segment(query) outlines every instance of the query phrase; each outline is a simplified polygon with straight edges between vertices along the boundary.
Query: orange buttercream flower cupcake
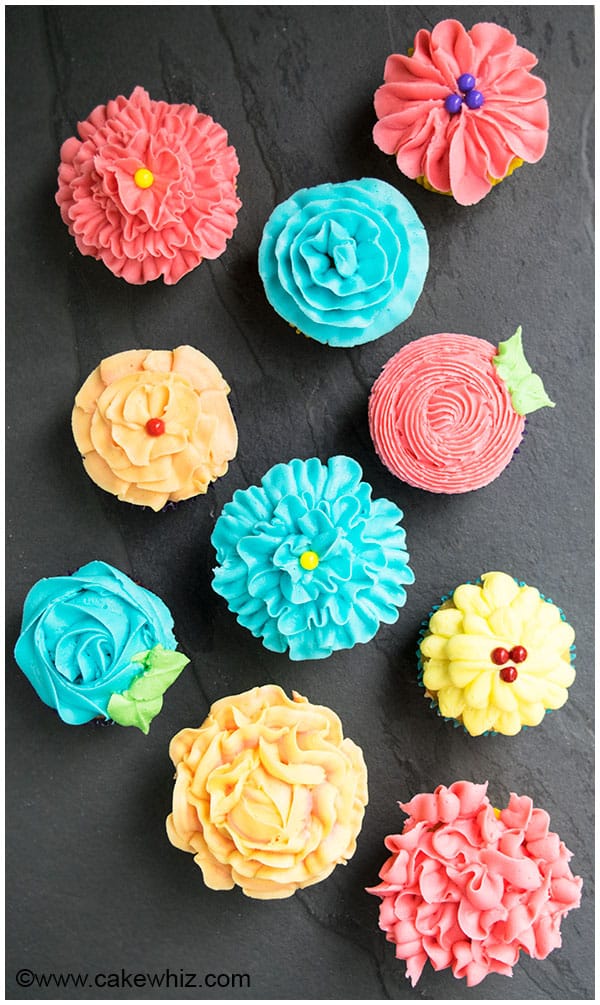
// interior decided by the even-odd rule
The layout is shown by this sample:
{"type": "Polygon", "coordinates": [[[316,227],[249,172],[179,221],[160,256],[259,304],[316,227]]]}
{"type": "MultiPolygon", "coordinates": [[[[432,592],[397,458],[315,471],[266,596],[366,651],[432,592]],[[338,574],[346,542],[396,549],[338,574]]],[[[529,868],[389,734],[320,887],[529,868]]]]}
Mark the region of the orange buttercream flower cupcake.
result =
{"type": "Polygon", "coordinates": [[[196,348],[184,345],[172,351],[142,349],[122,352],[104,359],[86,380],[76,397],[72,417],[73,434],[88,474],[100,487],[127,502],[160,510],[169,502],[175,503],[206,492],[210,483],[225,473],[237,450],[237,430],[227,399],[230,388],[213,362],[196,348]]]}
{"type": "Polygon", "coordinates": [[[172,739],[169,752],[176,769],[173,810],[167,820],[168,838],[175,847],[194,854],[208,888],[225,891],[239,885],[247,896],[257,899],[281,899],[326,878],[338,863],[345,863],[354,854],[367,800],[367,772],[361,749],[343,734],[339,717],[327,707],[314,705],[294,691],[291,700],[278,685],[267,685],[216,701],[202,727],[184,729],[172,739]]]}

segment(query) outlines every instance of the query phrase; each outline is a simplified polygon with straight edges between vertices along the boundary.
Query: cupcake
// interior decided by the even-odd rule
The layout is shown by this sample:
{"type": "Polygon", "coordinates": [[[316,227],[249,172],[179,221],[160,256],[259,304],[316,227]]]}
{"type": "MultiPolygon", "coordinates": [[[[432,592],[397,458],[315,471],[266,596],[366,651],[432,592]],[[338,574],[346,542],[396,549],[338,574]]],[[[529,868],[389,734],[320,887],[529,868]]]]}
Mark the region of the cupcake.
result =
{"type": "Polygon", "coordinates": [[[360,747],[344,736],[339,718],[331,709],[310,703],[294,691],[292,700],[277,685],[265,685],[215,702],[201,727],[184,729],[171,740],[170,755],[176,769],[172,811],[167,820],[167,834],[174,847],[193,854],[209,889],[230,890],[239,885],[246,896],[257,899],[283,899],[328,877],[337,864],[344,864],[353,856],[367,801],[367,771],[360,747]]]}
{"type": "Polygon", "coordinates": [[[41,579],[30,590],[25,600],[21,630],[15,649],[16,662],[44,703],[55,710],[64,723],[80,725],[96,719],[135,726],[148,734],[150,722],[162,709],[164,693],[190,661],[176,649],[172,615],[161,599],[136,583],[119,570],[102,561],[92,561],[70,575],[41,579]]]}
{"type": "Polygon", "coordinates": [[[184,345],[172,351],[139,349],[122,352],[104,359],[87,379],[76,396],[72,417],[73,434],[86,471],[95,483],[121,500],[159,511],[169,502],[175,503],[206,492],[210,483],[225,474],[237,448],[237,430],[227,399],[230,389],[215,364],[196,348],[184,345]]]}
{"type": "Polygon", "coordinates": [[[459,585],[450,596],[443,598],[423,624],[418,646],[419,675],[426,694],[440,715],[459,724],[472,736],[492,732],[514,736],[525,726],[537,726],[548,711],[561,708],[567,701],[569,688],[575,679],[574,660],[574,631],[559,608],[535,589],[502,572],[482,574],[480,581],[459,585]]]}
{"type": "Polygon", "coordinates": [[[403,322],[411,315],[422,290],[429,264],[429,250],[425,230],[410,203],[395,188],[377,179],[364,178],[360,181],[326,184],[300,190],[276,208],[265,226],[259,250],[258,267],[267,298],[275,311],[300,332],[330,346],[349,347],[369,342],[385,334],[403,322]]]}
{"type": "Polygon", "coordinates": [[[436,493],[455,494],[479,489],[498,477],[518,450],[525,428],[525,415],[544,406],[555,407],[545,392],[541,379],[534,373],[523,355],[520,326],[514,335],[496,348],[485,340],[467,335],[443,333],[426,336],[409,343],[387,362],[373,386],[369,401],[369,423],[371,436],[378,456],[392,474],[414,487],[436,493]]]}
{"type": "Polygon", "coordinates": [[[395,948],[396,958],[406,961],[406,974],[414,988],[428,960],[435,971],[451,968],[453,976],[472,988],[493,973],[511,976],[521,951],[534,959],[544,959],[561,944],[560,924],[569,911],[580,906],[582,879],[573,875],[568,864],[572,855],[556,833],[549,831],[550,815],[535,806],[530,798],[512,793],[506,809],[493,808],[486,794],[487,786],[459,780],[448,787],[439,785],[433,793],[421,793],[399,807],[408,815],[401,833],[390,835],[384,840],[390,855],[379,872],[380,883],[367,891],[381,898],[379,925],[395,948]]]}
{"type": "Polygon", "coordinates": [[[374,100],[377,122],[373,131],[374,143],[385,153],[395,155],[398,167],[403,174],[433,191],[452,196],[461,205],[477,204],[493,187],[525,162],[536,163],[544,156],[548,138],[548,110],[545,83],[529,72],[538,63],[535,55],[517,44],[515,36],[505,28],[491,23],[476,24],[469,32],[456,20],[444,20],[431,30],[419,30],[408,55],[394,54],[387,59],[384,72],[384,84],[376,91],[374,100]]]}
{"type": "Polygon", "coordinates": [[[193,105],[153,101],[142,87],[136,87],[129,98],[121,96],[95,108],[78,127],[80,139],[71,136],[61,147],[56,199],[62,218],[81,253],[102,261],[114,274],[132,284],[142,284],[161,277],[168,286],[176,283],[205,259],[215,259],[222,254],[235,229],[241,203],[235,192],[239,165],[234,148],[227,143],[227,132],[209,116],[199,112],[193,105]]]}
{"type": "Polygon", "coordinates": [[[264,475],[259,486],[237,491],[219,516],[212,537],[218,564],[214,571],[213,589],[224,598],[240,624],[262,641],[267,650],[288,654],[291,660],[321,659],[374,638],[380,623],[393,624],[406,600],[405,586],[414,581],[405,544],[405,533],[400,524],[403,514],[397,506],[386,499],[372,500],[370,486],[362,480],[362,471],[356,460],[336,455],[324,465],[316,458],[275,465],[264,475]]]}

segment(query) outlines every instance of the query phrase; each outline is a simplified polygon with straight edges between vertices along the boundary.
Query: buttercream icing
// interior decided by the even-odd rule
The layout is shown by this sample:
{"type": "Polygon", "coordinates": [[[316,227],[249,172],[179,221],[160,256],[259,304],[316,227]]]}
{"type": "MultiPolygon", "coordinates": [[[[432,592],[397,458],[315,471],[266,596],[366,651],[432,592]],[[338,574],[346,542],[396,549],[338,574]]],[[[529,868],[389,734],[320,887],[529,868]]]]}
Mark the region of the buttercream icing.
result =
{"type": "Polygon", "coordinates": [[[480,201],[496,183],[524,162],[535,163],[541,159],[547,148],[549,116],[544,82],[529,72],[538,62],[534,54],[519,45],[512,32],[494,23],[478,23],[468,32],[457,20],[440,21],[431,31],[423,29],[416,33],[412,55],[393,54],[387,59],[384,72],[384,83],[376,92],[374,102],[378,120],[373,131],[374,142],[383,152],[395,155],[399,169],[410,178],[420,181],[429,189],[451,195],[462,205],[471,205],[480,201]],[[468,73],[476,80],[473,90],[484,99],[480,104],[471,102],[459,79],[468,73]],[[450,111],[446,102],[451,94],[458,98],[458,112],[450,111]]]}
{"type": "Polygon", "coordinates": [[[149,650],[132,657],[132,661],[141,665],[139,676],[134,677],[131,684],[126,690],[112,694],[107,707],[107,714],[113,722],[128,726],[134,725],[147,735],[151,722],[163,707],[163,696],[165,692],[177,678],[185,666],[189,663],[189,659],[182,654],[171,650],[165,650],[163,646],[158,645],[149,650]]]}
{"type": "Polygon", "coordinates": [[[280,315],[302,333],[330,346],[354,346],[378,338],[406,320],[412,313],[423,287],[429,263],[429,248],[424,228],[409,201],[391,186],[377,179],[365,178],[357,181],[321,185],[300,190],[274,210],[265,227],[259,250],[259,270],[269,302],[280,315]]]}
{"type": "Polygon", "coordinates": [[[225,474],[237,448],[237,430],[227,399],[230,389],[215,364],[196,348],[183,345],[172,351],[140,349],[122,352],[104,359],[86,380],[76,397],[72,417],[73,434],[87,473],[103,489],[132,504],[146,506],[158,512],[168,502],[178,502],[207,491],[210,482],[225,474]]]}
{"type": "Polygon", "coordinates": [[[568,689],[576,678],[571,656],[575,633],[558,607],[541,595],[537,589],[518,582],[502,571],[483,574],[479,583],[462,584],[433,613],[424,627],[419,645],[419,656],[423,685],[442,716],[461,722],[473,737],[489,731],[515,736],[524,726],[538,726],[547,711],[561,708],[568,700],[568,689]]]}
{"type": "MultiPolygon", "coordinates": [[[[136,583],[119,570],[102,561],[92,561],[71,575],[41,579],[31,588],[25,600],[21,631],[15,647],[15,659],[43,702],[57,711],[64,723],[80,725],[98,717],[112,718],[108,711],[112,699],[133,687],[140,673],[146,678],[141,691],[153,690],[155,698],[170,686],[188,661],[182,654],[169,652],[177,647],[171,613],[161,599],[136,583]],[[162,659],[178,669],[157,685],[150,672],[155,661],[160,665],[162,659]]],[[[161,710],[162,697],[146,708],[143,727],[139,721],[124,724],[136,724],[147,733],[150,720],[161,710]]]]}
{"type": "Polygon", "coordinates": [[[442,333],[426,336],[409,343],[388,361],[373,386],[369,401],[369,422],[371,435],[378,456],[395,476],[415,487],[438,493],[460,493],[481,488],[497,478],[511,460],[522,439],[525,422],[523,413],[552,403],[545,393],[540,378],[533,374],[522,353],[520,327],[513,337],[496,348],[485,340],[464,334],[442,333]],[[521,360],[515,367],[502,364],[507,357],[521,360]]]}
{"type": "Polygon", "coordinates": [[[406,599],[405,586],[414,581],[405,544],[405,531],[399,526],[403,513],[387,499],[371,500],[371,487],[362,480],[362,470],[354,459],[337,455],[323,465],[316,457],[271,467],[258,486],[236,491],[221,513],[212,536],[218,564],[214,571],[213,589],[225,599],[240,624],[249,629],[270,650],[289,653],[290,660],[326,658],[334,651],[372,640],[381,623],[394,624],[406,599]]]}
{"type": "Polygon", "coordinates": [[[552,950],[561,946],[560,924],[569,911],[580,906],[582,879],[573,875],[568,863],[573,856],[556,833],[549,831],[550,819],[545,810],[534,807],[531,798],[512,793],[506,809],[494,810],[486,794],[487,786],[459,780],[448,787],[439,785],[433,793],[422,793],[400,806],[408,816],[401,833],[387,836],[384,843],[391,853],[379,874],[381,882],[367,891],[381,898],[379,925],[395,948],[396,958],[406,961],[406,973],[414,988],[428,960],[436,972],[450,967],[455,978],[464,978],[468,987],[475,986],[493,972],[511,977],[521,951],[535,959],[545,959],[552,950]]]}
{"type": "Polygon", "coordinates": [[[77,124],[80,138],[70,137],[61,147],[56,199],[63,218],[81,253],[101,260],[114,274],[135,285],[162,277],[166,285],[174,284],[203,260],[220,257],[236,226],[241,203],[235,192],[239,165],[235,149],[227,144],[227,132],[209,116],[198,112],[194,105],[153,101],[142,87],[136,87],[129,98],[121,96],[95,108],[84,122],[77,124]]]}
{"type": "Polygon", "coordinates": [[[361,749],[343,734],[341,722],[331,709],[313,704],[295,692],[291,700],[277,685],[265,685],[215,702],[201,727],[181,730],[170,743],[170,755],[176,769],[172,811],[167,820],[167,834],[173,846],[193,854],[208,888],[227,891],[238,884],[247,896],[258,899],[280,899],[326,878],[340,862],[344,864],[354,853],[368,798],[367,772],[361,749]]]}

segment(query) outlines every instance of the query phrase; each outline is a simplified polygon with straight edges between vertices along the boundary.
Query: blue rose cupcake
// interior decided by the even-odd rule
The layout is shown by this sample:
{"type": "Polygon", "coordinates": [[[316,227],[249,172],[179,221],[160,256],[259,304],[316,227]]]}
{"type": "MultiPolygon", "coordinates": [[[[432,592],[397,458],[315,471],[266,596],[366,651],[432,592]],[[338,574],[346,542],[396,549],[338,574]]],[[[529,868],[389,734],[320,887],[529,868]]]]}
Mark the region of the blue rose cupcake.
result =
{"type": "Polygon", "coordinates": [[[275,209],[265,226],[259,251],[258,266],[268,300],[276,311],[301,333],[331,346],[350,347],[377,339],[405,321],[412,313],[423,287],[429,264],[429,247],[424,227],[408,200],[389,184],[376,179],[365,179],[301,189],[275,209]]]}
{"type": "Polygon", "coordinates": [[[101,561],[92,561],[71,575],[38,580],[25,599],[21,632],[15,647],[15,659],[41,699],[67,724],[78,725],[97,719],[135,726],[148,733],[150,723],[162,707],[164,691],[172,684],[189,660],[175,649],[177,645],[173,632],[173,618],[163,601],[115,568],[101,561]]]}
{"type": "Polygon", "coordinates": [[[402,511],[387,499],[371,499],[372,487],[362,480],[361,466],[351,458],[336,455],[324,465],[316,458],[275,465],[262,478],[261,485],[236,491],[218,519],[211,539],[219,562],[214,572],[213,589],[225,599],[238,621],[271,651],[288,654],[291,660],[323,659],[335,652],[373,639],[381,623],[393,624],[406,600],[405,586],[415,581],[405,544],[405,531],[400,525],[402,511]]]}

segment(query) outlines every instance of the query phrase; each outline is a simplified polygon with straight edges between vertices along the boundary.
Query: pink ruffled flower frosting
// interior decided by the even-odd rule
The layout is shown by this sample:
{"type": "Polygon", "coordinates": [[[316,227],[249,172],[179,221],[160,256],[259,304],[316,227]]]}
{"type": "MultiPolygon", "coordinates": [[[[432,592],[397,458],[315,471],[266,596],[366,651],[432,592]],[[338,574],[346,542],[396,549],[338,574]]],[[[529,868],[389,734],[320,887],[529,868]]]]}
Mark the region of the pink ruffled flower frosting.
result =
{"type": "Polygon", "coordinates": [[[387,60],[384,72],[385,83],[375,93],[375,109],[378,119],[373,132],[375,144],[386,153],[396,155],[398,167],[409,178],[421,180],[426,186],[453,196],[458,203],[468,206],[477,203],[488,193],[495,182],[502,179],[522,162],[536,163],[544,155],[547,145],[549,116],[544,82],[529,72],[537,63],[535,55],[519,45],[511,32],[495,24],[481,22],[468,31],[456,20],[444,20],[430,31],[423,29],[416,33],[413,55],[392,54],[387,60]],[[460,88],[459,79],[468,74],[475,79],[474,88],[483,98],[481,104],[468,101],[468,93],[460,88]],[[450,95],[458,95],[458,112],[449,111],[446,102],[450,95]]]}
{"type": "Polygon", "coordinates": [[[521,949],[534,959],[543,959],[561,944],[560,924],[568,912],[580,904],[582,879],[573,876],[568,864],[572,854],[549,828],[550,818],[544,810],[534,807],[530,798],[512,793],[507,808],[495,811],[486,795],[487,785],[461,781],[446,787],[440,784],[433,793],[421,793],[400,807],[409,815],[402,833],[386,837],[385,844],[392,853],[380,872],[381,883],[367,891],[381,897],[379,926],[396,946],[396,957],[406,961],[406,971],[414,988],[428,959],[435,970],[451,968],[455,978],[465,978],[468,986],[476,986],[491,972],[510,976],[521,949]]]}
{"type": "Polygon", "coordinates": [[[227,132],[209,116],[198,112],[194,105],[153,101],[142,87],[136,87],[129,98],[122,96],[96,107],[78,129],[80,138],[71,137],[62,144],[56,199],[63,218],[81,253],[101,260],[114,274],[135,285],[161,277],[170,286],[201,263],[203,258],[214,259],[222,254],[235,228],[241,203],[235,192],[239,165],[235,149],[227,144],[227,132]]]}

